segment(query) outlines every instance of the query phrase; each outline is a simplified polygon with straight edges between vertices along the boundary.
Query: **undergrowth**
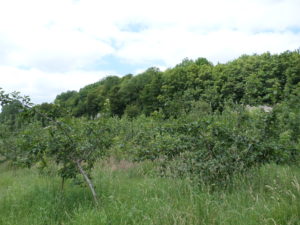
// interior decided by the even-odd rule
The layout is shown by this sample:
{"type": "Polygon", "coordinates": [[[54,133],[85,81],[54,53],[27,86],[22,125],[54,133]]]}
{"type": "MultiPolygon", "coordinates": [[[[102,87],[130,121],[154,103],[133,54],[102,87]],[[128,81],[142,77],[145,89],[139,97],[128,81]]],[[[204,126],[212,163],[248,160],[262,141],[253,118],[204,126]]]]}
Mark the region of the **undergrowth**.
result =
{"type": "Polygon", "coordinates": [[[292,166],[282,166],[271,164],[250,170],[247,174],[234,177],[230,186],[225,189],[212,190],[209,186],[201,185],[195,185],[188,179],[161,177],[151,174],[155,167],[153,162],[134,163],[111,161],[98,163],[93,172],[94,181],[101,200],[98,208],[93,206],[92,197],[86,188],[67,182],[63,191],[60,188],[60,178],[50,174],[40,174],[36,168],[10,170],[3,164],[0,169],[0,224],[7,225],[24,224],[22,225],[53,224],[118,224],[269,224],[299,224],[300,218],[300,169],[292,166]]]}

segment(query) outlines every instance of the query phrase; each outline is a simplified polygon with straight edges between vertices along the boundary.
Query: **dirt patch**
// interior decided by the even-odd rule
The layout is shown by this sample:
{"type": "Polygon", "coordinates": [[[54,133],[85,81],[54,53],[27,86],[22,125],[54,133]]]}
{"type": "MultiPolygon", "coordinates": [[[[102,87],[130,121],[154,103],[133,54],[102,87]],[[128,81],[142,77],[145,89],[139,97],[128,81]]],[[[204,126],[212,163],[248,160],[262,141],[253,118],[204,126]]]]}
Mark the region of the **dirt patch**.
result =
{"type": "Polygon", "coordinates": [[[122,170],[122,171],[127,170],[129,169],[137,166],[137,163],[135,163],[125,160],[118,160],[112,157],[110,158],[109,159],[105,161],[105,167],[108,168],[113,171],[122,170]]]}

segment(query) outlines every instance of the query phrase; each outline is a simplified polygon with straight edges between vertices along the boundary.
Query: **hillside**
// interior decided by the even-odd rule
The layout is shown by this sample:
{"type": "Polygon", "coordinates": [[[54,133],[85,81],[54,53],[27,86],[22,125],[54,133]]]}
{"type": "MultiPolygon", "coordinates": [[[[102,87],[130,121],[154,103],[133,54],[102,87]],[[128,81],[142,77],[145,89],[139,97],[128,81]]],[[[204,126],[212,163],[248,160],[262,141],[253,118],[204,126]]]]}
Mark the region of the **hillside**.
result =
{"type": "Polygon", "coordinates": [[[287,51],[280,54],[274,54],[266,53],[259,55],[244,55],[233,61],[223,64],[214,65],[204,58],[199,58],[195,60],[186,59],[174,67],[162,72],[157,68],[150,68],[144,72],[135,76],[130,74],[122,77],[110,76],[98,82],[82,88],[79,92],[73,91],[62,93],[56,97],[55,102],[71,111],[74,116],[94,116],[102,112],[120,116],[124,115],[135,116],[142,114],[149,115],[155,111],[162,110],[167,117],[172,116],[176,116],[185,111],[189,111],[194,101],[203,101],[208,103],[212,106],[213,110],[222,110],[226,102],[238,103],[248,105],[272,105],[287,100],[292,93],[299,92],[300,72],[300,52],[298,50],[293,52],[287,51]]]}

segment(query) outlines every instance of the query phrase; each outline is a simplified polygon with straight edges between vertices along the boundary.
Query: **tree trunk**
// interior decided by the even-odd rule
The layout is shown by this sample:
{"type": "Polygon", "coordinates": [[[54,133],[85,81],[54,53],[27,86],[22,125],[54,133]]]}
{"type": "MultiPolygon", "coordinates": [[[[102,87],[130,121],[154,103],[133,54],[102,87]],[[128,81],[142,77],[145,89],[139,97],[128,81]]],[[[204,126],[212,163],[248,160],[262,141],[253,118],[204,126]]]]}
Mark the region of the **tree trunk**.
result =
{"type": "Polygon", "coordinates": [[[91,180],[89,178],[85,171],[83,170],[82,166],[81,166],[79,161],[76,161],[76,164],[80,172],[83,176],[91,191],[93,196],[94,201],[96,206],[98,205],[97,195],[95,191],[94,187],[91,180]]]}

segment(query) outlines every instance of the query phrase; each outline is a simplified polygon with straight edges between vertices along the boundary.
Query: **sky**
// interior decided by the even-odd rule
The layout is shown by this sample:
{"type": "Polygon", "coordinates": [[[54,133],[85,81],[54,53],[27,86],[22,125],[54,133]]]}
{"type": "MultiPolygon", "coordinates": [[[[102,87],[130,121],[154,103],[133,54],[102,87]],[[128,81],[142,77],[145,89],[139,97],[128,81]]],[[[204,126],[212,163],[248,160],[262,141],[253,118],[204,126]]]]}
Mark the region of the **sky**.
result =
{"type": "Polygon", "coordinates": [[[19,91],[25,95],[29,95],[34,103],[52,102],[59,93],[69,90],[78,90],[86,85],[100,80],[109,75],[116,75],[137,74],[154,65],[162,70],[175,66],[185,58],[195,59],[202,56],[214,63],[225,63],[238,57],[243,54],[262,53],[268,51],[272,53],[280,53],[287,50],[295,50],[300,48],[300,0],[158,0],[25,0],[0,0],[0,87],[8,92],[19,91]]]}

